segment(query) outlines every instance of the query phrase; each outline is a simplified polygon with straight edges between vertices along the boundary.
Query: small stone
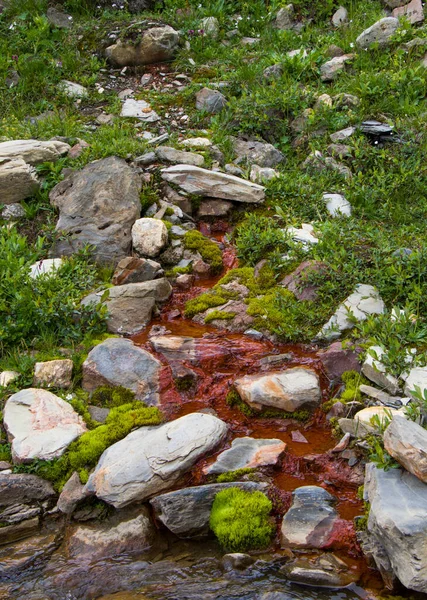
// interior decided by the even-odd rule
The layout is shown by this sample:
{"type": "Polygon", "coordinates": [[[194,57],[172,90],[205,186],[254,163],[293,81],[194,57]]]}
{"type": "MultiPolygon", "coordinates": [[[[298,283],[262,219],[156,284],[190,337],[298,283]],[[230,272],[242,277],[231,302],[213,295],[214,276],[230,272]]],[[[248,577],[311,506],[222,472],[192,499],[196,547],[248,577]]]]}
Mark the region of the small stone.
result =
{"type": "Polygon", "coordinates": [[[293,442],[302,443],[309,443],[308,441],[300,431],[292,431],[291,434],[291,438],[293,442]]]}
{"type": "Polygon", "coordinates": [[[264,69],[263,74],[266,79],[269,80],[279,79],[283,74],[283,68],[280,64],[276,64],[271,66],[264,69]]]}
{"type": "Polygon", "coordinates": [[[43,259],[33,264],[30,268],[30,276],[32,279],[36,279],[41,276],[45,276],[47,275],[52,276],[56,276],[58,269],[62,266],[64,261],[60,258],[56,258],[52,259],[43,259]]]}
{"type": "Polygon", "coordinates": [[[191,288],[193,286],[195,279],[194,275],[188,274],[182,274],[177,277],[175,282],[177,286],[178,287],[183,290],[187,290],[191,288]]]}
{"type": "Polygon", "coordinates": [[[194,138],[189,138],[182,141],[181,144],[184,146],[192,148],[197,148],[204,149],[208,148],[212,146],[212,142],[207,138],[198,137],[194,138]]]}
{"type": "Polygon", "coordinates": [[[63,360],[53,360],[45,362],[37,362],[35,365],[33,385],[36,387],[44,387],[67,388],[71,386],[72,381],[73,361],[69,359],[65,359],[63,360]]]}
{"type": "Polygon", "coordinates": [[[59,85],[59,88],[62,93],[71,98],[78,99],[86,98],[88,95],[88,90],[83,86],[74,82],[66,80],[62,80],[59,85]]]}
{"type": "MultiPolygon", "coordinates": [[[[11,205],[15,205],[25,199],[33,196],[40,186],[36,171],[33,167],[20,158],[9,159],[0,157],[0,188],[2,192],[1,200],[2,204],[11,205]]],[[[7,205],[2,212],[6,210],[7,205]]]]}
{"type": "Polygon", "coordinates": [[[12,383],[14,381],[20,377],[20,375],[18,372],[10,370],[11,371],[4,371],[0,373],[0,387],[6,387],[12,383]]]}
{"type": "Polygon", "coordinates": [[[137,100],[129,98],[124,101],[120,115],[122,117],[130,117],[137,118],[146,123],[150,123],[159,121],[160,117],[151,107],[146,101],[142,100],[137,100]]]}
{"type": "Polygon", "coordinates": [[[63,514],[72,514],[78,503],[86,497],[84,485],[80,483],[80,478],[77,472],[74,472],[64,486],[58,500],[57,507],[63,514]]]}
{"type": "Polygon", "coordinates": [[[351,216],[352,209],[350,204],[343,195],[339,194],[333,194],[327,193],[323,195],[323,201],[325,202],[327,210],[332,217],[341,216],[351,216]]]}
{"type": "Polygon", "coordinates": [[[230,213],[233,207],[232,203],[226,200],[220,200],[208,199],[201,202],[198,212],[198,217],[202,219],[210,218],[214,218],[227,217],[230,213]]]}
{"type": "Polygon", "coordinates": [[[50,24],[51,24],[58,28],[67,29],[71,28],[73,25],[73,17],[53,7],[49,7],[47,11],[47,18],[50,24]]]}
{"type": "Polygon", "coordinates": [[[420,23],[424,20],[424,16],[423,5],[421,0],[410,0],[412,1],[403,6],[397,7],[392,11],[392,16],[396,18],[405,17],[412,24],[420,23]]]}
{"type": "Polygon", "coordinates": [[[221,112],[225,108],[227,101],[224,95],[218,91],[207,88],[204,88],[196,94],[196,109],[207,112],[213,114],[221,112]]]}
{"type": "Polygon", "coordinates": [[[217,18],[210,16],[212,17],[207,17],[201,20],[200,23],[199,29],[203,31],[205,35],[215,38],[218,36],[220,28],[219,22],[217,18]]]}
{"type": "Polygon", "coordinates": [[[334,44],[332,44],[327,48],[326,53],[326,55],[331,58],[339,57],[345,55],[345,54],[344,50],[340,47],[334,44]]]}
{"type": "Polygon", "coordinates": [[[244,468],[257,468],[261,466],[276,465],[280,457],[286,451],[286,444],[278,439],[256,439],[248,437],[234,439],[230,449],[226,450],[218,455],[214,463],[204,468],[203,472],[207,475],[215,475],[244,468]]]}
{"type": "Polygon", "coordinates": [[[353,154],[353,149],[349,146],[342,144],[330,144],[327,148],[327,152],[330,156],[341,159],[346,158],[352,158],[353,154]]]}
{"type": "Polygon", "coordinates": [[[235,570],[243,570],[250,566],[254,563],[254,558],[247,554],[239,553],[233,553],[224,555],[222,560],[224,567],[226,571],[235,570]]]}
{"type": "Polygon", "coordinates": [[[175,164],[187,164],[200,167],[204,165],[204,159],[201,155],[190,152],[186,152],[178,150],[174,148],[164,146],[156,149],[156,154],[157,158],[161,161],[166,163],[175,164]]]}
{"type": "Polygon", "coordinates": [[[350,137],[354,134],[356,130],[355,127],[349,127],[332,134],[330,136],[331,141],[335,143],[347,140],[350,137]]]}
{"type": "Polygon", "coordinates": [[[320,69],[321,76],[321,80],[325,82],[333,81],[344,69],[347,62],[351,61],[354,57],[353,53],[347,55],[339,56],[335,57],[323,64],[320,69]]]}
{"type": "Polygon", "coordinates": [[[323,94],[318,97],[314,106],[315,109],[328,108],[332,107],[333,101],[332,103],[332,98],[327,94],[323,94]]]}
{"type": "Polygon", "coordinates": [[[367,378],[388,391],[390,394],[395,395],[399,393],[400,389],[398,379],[386,372],[386,368],[381,360],[382,357],[385,353],[383,348],[377,345],[375,346],[371,346],[367,351],[366,357],[362,367],[362,372],[367,378]]]}
{"type": "Polygon", "coordinates": [[[126,257],[119,262],[114,273],[112,280],[113,286],[122,285],[130,283],[135,283],[149,281],[157,278],[163,276],[164,273],[160,264],[152,260],[135,257],[126,257]]]}
{"type": "Polygon", "coordinates": [[[334,14],[332,18],[332,23],[334,27],[338,28],[342,27],[347,24],[349,20],[347,8],[341,6],[338,9],[334,14]]]}

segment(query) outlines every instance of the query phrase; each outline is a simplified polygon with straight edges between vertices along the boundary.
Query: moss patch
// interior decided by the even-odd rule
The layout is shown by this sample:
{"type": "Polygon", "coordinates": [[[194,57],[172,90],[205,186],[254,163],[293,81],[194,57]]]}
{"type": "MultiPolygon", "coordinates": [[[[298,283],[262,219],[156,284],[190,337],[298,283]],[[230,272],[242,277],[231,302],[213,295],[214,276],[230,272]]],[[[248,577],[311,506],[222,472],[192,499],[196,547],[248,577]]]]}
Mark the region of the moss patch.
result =
{"type": "Polygon", "coordinates": [[[257,470],[253,468],[242,468],[235,470],[220,474],[216,479],[216,483],[223,483],[239,481],[243,476],[250,475],[254,474],[257,470]]]}
{"type": "Polygon", "coordinates": [[[197,230],[192,230],[185,234],[183,239],[185,249],[194,250],[200,253],[204,261],[210,265],[212,273],[217,273],[221,271],[223,267],[222,254],[217,244],[213,242],[204,236],[197,230]]]}
{"type": "Polygon", "coordinates": [[[235,317],[236,313],[231,312],[227,312],[219,310],[213,310],[213,311],[206,315],[205,319],[204,319],[206,324],[207,324],[215,320],[231,320],[235,317]]]}

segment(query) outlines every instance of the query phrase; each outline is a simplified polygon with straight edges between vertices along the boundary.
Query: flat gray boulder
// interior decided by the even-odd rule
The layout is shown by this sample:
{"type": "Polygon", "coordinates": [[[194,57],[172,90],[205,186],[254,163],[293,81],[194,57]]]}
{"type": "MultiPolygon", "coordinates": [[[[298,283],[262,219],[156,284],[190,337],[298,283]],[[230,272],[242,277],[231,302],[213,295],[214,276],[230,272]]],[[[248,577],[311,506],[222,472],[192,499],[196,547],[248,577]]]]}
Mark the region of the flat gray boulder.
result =
{"type": "Polygon", "coordinates": [[[173,164],[185,164],[202,167],[204,163],[204,159],[201,155],[191,152],[181,151],[171,147],[162,146],[156,149],[155,153],[158,159],[163,162],[173,164]]]}
{"type": "Polygon", "coordinates": [[[88,491],[118,509],[134,502],[141,502],[173,486],[183,474],[190,470],[201,457],[214,449],[224,438],[228,429],[225,423],[212,415],[201,413],[192,413],[158,427],[143,427],[132,432],[127,437],[108,448],[102,455],[86,486],[88,491]]]}
{"type": "Polygon", "coordinates": [[[87,431],[84,421],[74,410],[70,404],[47,390],[32,388],[28,388],[14,394],[7,400],[3,413],[3,423],[7,433],[8,439],[11,444],[12,456],[14,463],[27,463],[36,459],[45,460],[50,460],[62,455],[71,442],[87,431]]]}
{"type": "Polygon", "coordinates": [[[65,237],[57,242],[53,252],[54,256],[70,255],[88,244],[94,247],[94,257],[99,263],[112,264],[129,255],[131,247],[131,229],[133,224],[140,215],[141,207],[139,194],[141,189],[141,180],[137,173],[122,159],[115,157],[110,157],[89,164],[81,170],[74,173],[54,187],[50,194],[50,203],[59,209],[59,219],[55,229],[65,237]]]}
{"type": "Polygon", "coordinates": [[[236,487],[248,491],[266,491],[268,485],[264,483],[250,482],[234,482],[205,485],[187,488],[162,494],[151,499],[150,503],[154,510],[155,517],[173,533],[181,538],[197,538],[206,537],[209,533],[210,512],[216,495],[225,488],[236,487]]]}
{"type": "Polygon", "coordinates": [[[179,33],[168,25],[160,27],[153,27],[144,31],[141,38],[141,41],[137,44],[120,40],[116,43],[108,47],[105,52],[107,59],[115,66],[119,67],[144,65],[173,60],[178,49],[179,39],[179,33]]]}
{"type": "Polygon", "coordinates": [[[83,364],[83,389],[92,393],[97,387],[106,385],[113,386],[121,386],[133,391],[137,399],[142,400],[150,404],[158,404],[159,376],[162,364],[147,351],[135,345],[130,340],[119,338],[109,338],[92,349],[89,353],[87,358],[83,364]]]}
{"type": "Polygon", "coordinates": [[[18,203],[33,195],[39,189],[40,185],[35,169],[21,158],[15,158],[11,159],[5,158],[0,158],[0,177],[1,203],[7,205],[18,203]]]}
{"type": "Polygon", "coordinates": [[[286,449],[286,443],[279,439],[257,439],[249,437],[235,438],[232,443],[231,448],[219,454],[215,462],[204,469],[204,474],[215,475],[244,468],[254,468],[271,465],[276,465],[279,459],[286,449]]]}
{"type": "Polygon", "coordinates": [[[37,165],[44,162],[54,162],[63,156],[67,154],[70,149],[69,145],[63,142],[55,140],[47,141],[34,140],[31,139],[27,140],[15,140],[0,143],[0,161],[3,159],[20,159],[33,166],[37,165]]]}
{"type": "Polygon", "coordinates": [[[356,45],[362,49],[369,49],[372,44],[375,43],[380,47],[388,46],[391,38],[399,27],[399,19],[392,17],[386,17],[381,19],[365,30],[360,34],[356,40],[356,45]]]}
{"type": "Polygon", "coordinates": [[[416,423],[401,416],[394,416],[390,424],[387,428],[384,434],[384,446],[388,453],[394,458],[408,471],[427,484],[427,430],[416,423]]]}
{"type": "Polygon", "coordinates": [[[173,184],[177,185],[186,192],[200,196],[218,198],[239,202],[252,203],[259,203],[264,201],[265,197],[265,187],[228,174],[208,170],[188,165],[176,165],[162,170],[162,179],[173,184]]]}

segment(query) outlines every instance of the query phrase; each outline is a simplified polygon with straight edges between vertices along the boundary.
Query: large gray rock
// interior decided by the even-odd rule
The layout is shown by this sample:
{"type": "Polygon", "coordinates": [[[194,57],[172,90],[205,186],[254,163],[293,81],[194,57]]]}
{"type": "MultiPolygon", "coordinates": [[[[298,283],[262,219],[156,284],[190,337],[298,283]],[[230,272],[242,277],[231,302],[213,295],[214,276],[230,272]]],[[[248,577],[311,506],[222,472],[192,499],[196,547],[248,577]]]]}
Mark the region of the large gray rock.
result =
{"type": "Polygon", "coordinates": [[[189,470],[202,456],[211,451],[223,440],[227,432],[227,424],[210,414],[192,413],[158,427],[144,427],[132,432],[125,438],[107,449],[101,457],[86,486],[89,492],[117,508],[125,506],[133,502],[145,500],[173,486],[183,474],[189,470]]]}
{"type": "Polygon", "coordinates": [[[263,202],[265,198],[265,188],[257,184],[242,179],[232,175],[211,171],[197,167],[186,165],[177,165],[162,170],[162,177],[164,180],[177,185],[186,192],[200,196],[219,198],[238,202],[255,203],[263,202]]]}
{"type": "Polygon", "coordinates": [[[216,495],[225,488],[236,487],[249,491],[265,491],[268,487],[267,483],[245,482],[234,482],[205,485],[187,488],[162,494],[150,500],[155,513],[155,517],[160,521],[173,533],[181,538],[204,537],[209,534],[209,522],[211,509],[216,495]]]}
{"type": "Polygon", "coordinates": [[[208,88],[204,88],[196,94],[196,109],[207,112],[213,114],[221,112],[225,108],[227,101],[225,97],[222,93],[217,90],[213,90],[208,88]]]}
{"type": "Polygon", "coordinates": [[[316,486],[303,486],[293,491],[293,504],[283,519],[281,530],[281,541],[282,547],[299,548],[315,548],[319,549],[328,546],[335,525],[340,516],[332,505],[337,500],[324,489],[316,486]]]}
{"type": "Polygon", "coordinates": [[[1,204],[8,205],[18,203],[34,194],[38,190],[40,186],[35,169],[20,158],[10,159],[4,158],[0,158],[0,191],[1,189],[0,200],[1,204]]]}
{"type": "Polygon", "coordinates": [[[240,159],[246,159],[249,164],[255,164],[261,167],[265,167],[270,168],[286,161],[284,154],[275,148],[272,144],[256,141],[247,141],[233,137],[233,148],[236,156],[240,159]]]}
{"type": "Polygon", "coordinates": [[[404,586],[412,590],[427,593],[427,546],[425,542],[427,534],[427,485],[408,472],[397,469],[391,469],[387,472],[377,468],[372,463],[367,465],[364,490],[365,498],[370,504],[370,509],[367,528],[369,534],[374,540],[379,551],[374,557],[380,569],[381,554],[386,556],[394,573],[404,586]]]}
{"type": "Polygon", "coordinates": [[[286,30],[293,30],[299,32],[303,27],[303,23],[296,21],[295,18],[294,5],[290,4],[279,10],[277,14],[274,22],[275,28],[283,31],[286,30]]]}
{"type": "Polygon", "coordinates": [[[70,404],[48,391],[42,389],[28,388],[12,395],[5,404],[3,423],[7,433],[9,442],[11,442],[12,457],[15,463],[30,462],[35,459],[48,460],[61,456],[72,441],[81,435],[87,430],[83,420],[74,410],[70,404]]]}
{"type": "Polygon", "coordinates": [[[205,467],[204,474],[215,475],[244,468],[256,468],[261,466],[276,465],[280,457],[286,449],[286,445],[281,439],[257,439],[249,437],[235,438],[232,443],[231,448],[219,454],[214,463],[205,467]]]}
{"type": "Polygon", "coordinates": [[[166,25],[161,27],[153,27],[143,32],[141,40],[138,44],[124,42],[120,41],[108,47],[105,52],[108,60],[114,65],[118,67],[144,65],[173,60],[178,47],[179,41],[179,34],[171,27],[166,25]]]}
{"type": "Polygon", "coordinates": [[[399,19],[392,17],[386,17],[381,19],[361,33],[356,40],[357,46],[362,49],[367,49],[374,43],[378,44],[380,48],[386,46],[389,44],[391,38],[399,27],[399,19]]]}
{"type": "Polygon", "coordinates": [[[394,458],[408,471],[427,484],[427,431],[422,427],[416,423],[400,416],[394,416],[390,424],[387,428],[384,434],[384,446],[388,453],[394,458]]]}
{"type": "Polygon", "coordinates": [[[161,220],[152,218],[143,218],[136,220],[132,228],[132,241],[134,250],[140,255],[152,258],[158,255],[164,249],[168,242],[168,231],[165,224],[161,220]]]}
{"type": "Polygon", "coordinates": [[[314,371],[300,367],[295,367],[282,372],[276,372],[260,375],[249,375],[236,380],[234,385],[241,398],[251,406],[258,409],[267,406],[290,412],[306,409],[312,409],[318,407],[321,397],[321,391],[318,377],[314,371]]]}
{"type": "Polygon", "coordinates": [[[10,160],[19,158],[33,166],[45,162],[54,162],[62,156],[67,154],[70,149],[69,145],[63,142],[54,140],[48,141],[30,140],[15,140],[0,143],[0,161],[5,158],[10,160]]]}
{"type": "Polygon", "coordinates": [[[82,306],[95,305],[104,302],[108,310],[107,326],[108,332],[126,335],[132,335],[138,333],[150,322],[156,303],[165,302],[170,296],[172,292],[172,287],[166,277],[155,280],[112,287],[89,295],[82,300],[82,306]]]}
{"type": "Polygon", "coordinates": [[[35,475],[27,474],[4,474],[0,473],[0,507],[33,502],[41,502],[51,498],[56,495],[51,483],[35,475]]]}
{"type": "Polygon", "coordinates": [[[137,399],[142,400],[150,404],[157,404],[158,400],[159,378],[161,363],[153,356],[145,350],[136,346],[129,340],[118,338],[109,338],[91,350],[83,365],[83,387],[86,391],[93,392],[97,387],[105,385],[124,387],[133,391],[137,399]]]}
{"type": "Polygon", "coordinates": [[[140,215],[141,207],[139,195],[142,186],[140,177],[125,161],[116,157],[110,157],[89,164],[80,171],[74,173],[54,187],[50,194],[51,204],[59,209],[60,215],[55,229],[67,238],[57,242],[54,251],[57,256],[70,255],[89,243],[94,248],[94,257],[98,262],[110,264],[115,263],[129,254],[131,243],[131,226],[140,215]]]}

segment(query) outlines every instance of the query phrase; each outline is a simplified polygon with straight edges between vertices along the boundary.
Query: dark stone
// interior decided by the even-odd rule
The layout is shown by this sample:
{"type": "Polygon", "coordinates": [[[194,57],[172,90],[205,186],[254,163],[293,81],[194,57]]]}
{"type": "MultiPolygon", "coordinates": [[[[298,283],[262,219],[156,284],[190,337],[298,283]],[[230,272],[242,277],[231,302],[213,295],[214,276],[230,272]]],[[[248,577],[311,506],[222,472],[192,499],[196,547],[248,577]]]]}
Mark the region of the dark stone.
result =
{"type": "Polygon", "coordinates": [[[342,342],[338,341],[332,344],[325,350],[320,351],[318,355],[324,367],[326,374],[331,381],[335,380],[341,377],[343,373],[350,370],[354,370],[360,373],[361,367],[358,358],[360,350],[352,350],[344,348],[342,342]]]}
{"type": "Polygon", "coordinates": [[[56,494],[51,484],[47,481],[34,475],[28,474],[0,474],[0,506],[6,506],[44,500],[54,497],[56,494]]]}

